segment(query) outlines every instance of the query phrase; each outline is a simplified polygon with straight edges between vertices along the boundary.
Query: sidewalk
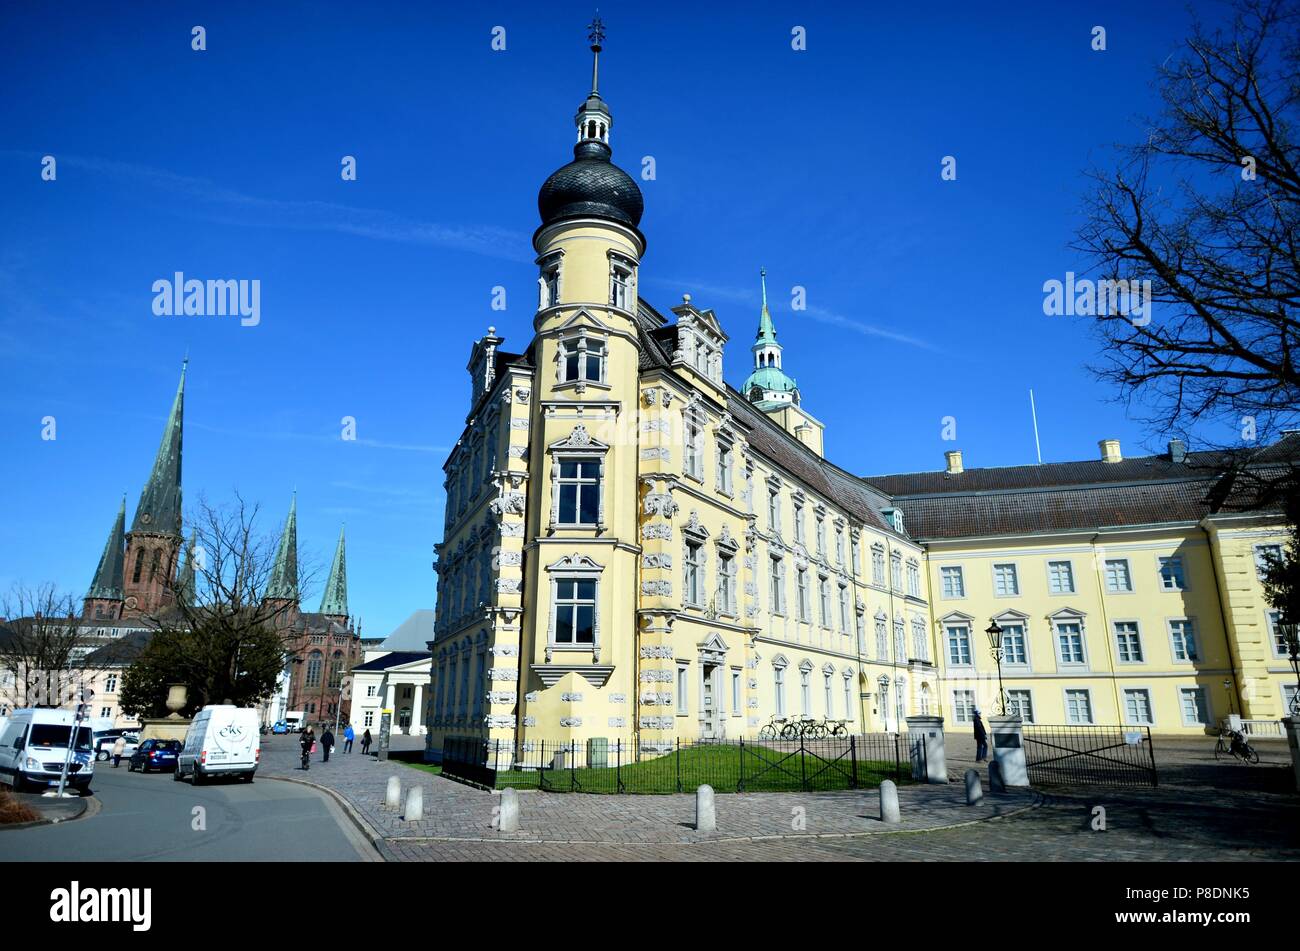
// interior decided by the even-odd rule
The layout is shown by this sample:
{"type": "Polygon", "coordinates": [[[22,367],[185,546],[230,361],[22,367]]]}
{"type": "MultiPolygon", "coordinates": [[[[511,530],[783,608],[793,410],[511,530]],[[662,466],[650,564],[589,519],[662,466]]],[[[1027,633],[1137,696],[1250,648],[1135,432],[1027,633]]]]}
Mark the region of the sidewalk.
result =
{"type": "Polygon", "coordinates": [[[816,793],[718,794],[717,801],[718,832],[702,833],[694,831],[695,795],[621,796],[520,791],[521,832],[504,834],[491,827],[498,796],[392,761],[382,763],[359,754],[333,754],[328,764],[314,756],[310,771],[301,771],[296,747],[282,742],[263,746],[261,774],[320,785],[343,798],[376,835],[388,841],[434,839],[473,842],[523,842],[561,844],[664,845],[743,840],[840,837],[926,831],[1011,815],[1034,807],[1041,797],[1025,790],[986,798],[980,806],[966,806],[963,786],[903,786],[898,789],[903,822],[889,827],[878,820],[878,793],[874,790],[816,793]],[[415,784],[424,789],[424,819],[409,823],[383,805],[388,777],[397,776],[403,784],[403,805],[407,791],[415,784]]]}

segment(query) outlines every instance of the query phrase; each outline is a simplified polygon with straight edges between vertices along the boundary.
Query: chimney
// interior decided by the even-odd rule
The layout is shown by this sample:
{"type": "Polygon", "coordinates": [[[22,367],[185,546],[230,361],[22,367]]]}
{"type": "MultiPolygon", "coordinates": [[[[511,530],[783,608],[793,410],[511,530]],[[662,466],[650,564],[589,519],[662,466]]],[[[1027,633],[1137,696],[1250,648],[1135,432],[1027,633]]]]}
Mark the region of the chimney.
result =
{"type": "Polygon", "coordinates": [[[1122,461],[1122,456],[1120,446],[1120,441],[1116,439],[1104,439],[1099,441],[1099,445],[1101,450],[1101,460],[1107,463],[1117,463],[1122,461]]]}
{"type": "Polygon", "coordinates": [[[953,475],[962,473],[964,471],[962,459],[962,453],[959,449],[945,452],[946,464],[946,472],[953,475]]]}
{"type": "Polygon", "coordinates": [[[1172,463],[1183,463],[1186,459],[1187,452],[1185,443],[1179,439],[1169,440],[1168,446],[1169,456],[1172,463]]]}

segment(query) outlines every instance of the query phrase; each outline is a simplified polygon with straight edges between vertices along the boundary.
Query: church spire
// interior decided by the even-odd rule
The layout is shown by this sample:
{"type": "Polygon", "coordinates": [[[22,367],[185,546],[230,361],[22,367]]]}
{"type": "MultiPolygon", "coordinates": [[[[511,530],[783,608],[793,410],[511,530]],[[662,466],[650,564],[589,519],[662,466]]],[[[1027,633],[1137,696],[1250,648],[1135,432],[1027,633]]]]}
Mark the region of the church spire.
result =
{"type": "Polygon", "coordinates": [[[125,549],[124,527],[125,505],[124,495],[85,600],[95,600],[120,601],[124,600],[123,585],[125,549]]]}
{"type": "Polygon", "coordinates": [[[782,367],[783,353],[782,345],[778,342],[774,324],[768,305],[765,268],[760,268],[762,301],[758,331],[752,349],[754,356],[754,368],[742,387],[742,393],[760,408],[765,410],[800,404],[800,395],[796,382],[786,374],[782,367]]]}
{"type": "Polygon", "coordinates": [[[291,601],[296,604],[299,600],[297,551],[296,499],[296,490],[292,498],[289,512],[284,525],[266,594],[267,598],[291,601]]]}
{"type": "MultiPolygon", "coordinates": [[[[762,303],[759,328],[754,347],[755,352],[763,347],[772,347],[778,351],[778,361],[776,365],[779,366],[779,356],[780,346],[777,342],[775,329],[768,306],[766,283],[766,268],[760,268],[760,275],[762,298],[762,303]]],[[[756,366],[760,365],[756,360],[756,366]]]]}
{"type": "Polygon", "coordinates": [[[188,356],[183,364],[179,384],[150,477],[143,490],[133,519],[132,532],[180,536],[181,522],[181,482],[183,411],[185,376],[188,356]]]}
{"type": "Polygon", "coordinates": [[[345,530],[341,529],[334,557],[321,602],[319,613],[327,616],[348,617],[345,543],[345,530]]]}

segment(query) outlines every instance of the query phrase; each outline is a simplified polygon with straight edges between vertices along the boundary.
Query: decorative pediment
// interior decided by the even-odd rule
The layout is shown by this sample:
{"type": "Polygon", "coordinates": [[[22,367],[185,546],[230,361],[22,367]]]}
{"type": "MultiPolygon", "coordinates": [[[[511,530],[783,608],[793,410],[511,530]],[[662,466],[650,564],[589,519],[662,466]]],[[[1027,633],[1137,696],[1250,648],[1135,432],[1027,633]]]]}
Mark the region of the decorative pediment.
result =
{"type": "Polygon", "coordinates": [[[698,511],[691,509],[687,523],[681,527],[682,532],[693,536],[700,539],[707,539],[710,534],[707,529],[699,520],[698,511]]]}
{"type": "Polygon", "coordinates": [[[596,316],[584,309],[580,309],[555,329],[559,334],[564,335],[576,331],[587,329],[597,331],[603,334],[608,333],[610,328],[606,325],[596,316]]]}
{"type": "Polygon", "coordinates": [[[1015,609],[1006,609],[992,618],[996,621],[1009,621],[1013,623],[1022,622],[1029,620],[1030,615],[1015,609]]]}
{"type": "Polygon", "coordinates": [[[583,425],[577,425],[566,437],[549,445],[548,449],[552,452],[608,452],[609,445],[593,438],[583,425]]]}
{"type": "Polygon", "coordinates": [[[719,537],[715,540],[715,544],[722,548],[728,549],[734,552],[738,549],[739,545],[737,541],[731,536],[728,525],[724,522],[719,537]]]}
{"type": "Polygon", "coordinates": [[[602,572],[604,567],[585,554],[575,553],[574,554],[566,556],[551,564],[546,566],[546,571],[589,572],[602,572]]]}
{"type": "Polygon", "coordinates": [[[710,632],[706,638],[697,645],[703,660],[707,660],[711,662],[720,663],[724,660],[726,654],[729,649],[725,642],[717,632],[710,632]]]}
{"type": "Polygon", "coordinates": [[[1060,609],[1047,615],[1050,620],[1081,620],[1086,617],[1086,613],[1068,606],[1060,609]]]}
{"type": "Polygon", "coordinates": [[[833,675],[835,671],[834,665],[828,662],[822,666],[822,672],[827,675],[833,675]]]}
{"type": "Polygon", "coordinates": [[[805,673],[810,672],[813,668],[813,664],[809,659],[805,658],[799,666],[799,670],[805,673]]]}
{"type": "Polygon", "coordinates": [[[772,658],[771,663],[773,667],[780,668],[788,667],[789,663],[788,659],[783,654],[779,653],[772,658]]]}
{"type": "Polygon", "coordinates": [[[602,687],[607,683],[615,668],[611,665],[587,664],[531,664],[530,668],[538,677],[546,687],[552,687],[569,673],[576,673],[581,676],[595,687],[602,687]]]}
{"type": "Polygon", "coordinates": [[[939,623],[958,622],[970,623],[975,621],[975,617],[960,611],[952,611],[938,619],[939,623]]]}

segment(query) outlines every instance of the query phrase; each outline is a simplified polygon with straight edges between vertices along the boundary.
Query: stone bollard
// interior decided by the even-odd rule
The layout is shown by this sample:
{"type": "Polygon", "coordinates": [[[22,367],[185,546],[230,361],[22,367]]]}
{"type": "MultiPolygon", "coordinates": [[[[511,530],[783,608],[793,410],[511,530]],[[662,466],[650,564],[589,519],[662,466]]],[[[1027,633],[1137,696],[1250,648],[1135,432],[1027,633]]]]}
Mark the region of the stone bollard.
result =
{"type": "Polygon", "coordinates": [[[396,776],[388,778],[386,791],[385,806],[392,809],[398,809],[401,805],[401,784],[400,779],[396,776]]]}
{"type": "Polygon", "coordinates": [[[965,771],[965,784],[967,805],[976,805],[983,801],[983,792],[979,772],[972,768],[965,771]]]}
{"type": "Polygon", "coordinates": [[[715,794],[712,787],[708,785],[702,785],[697,788],[696,803],[696,818],[695,825],[696,831],[707,832],[712,832],[717,830],[716,817],[715,794]]]}
{"type": "Polygon", "coordinates": [[[891,780],[884,780],[879,787],[880,803],[880,820],[889,824],[898,824],[901,820],[901,816],[896,783],[891,780]]]}
{"type": "Polygon", "coordinates": [[[412,786],[409,790],[407,795],[405,812],[403,818],[407,821],[418,821],[422,819],[423,811],[423,798],[422,787],[416,786],[412,786]]]}
{"type": "Polygon", "coordinates": [[[508,787],[502,790],[498,810],[498,830],[502,832],[516,832],[519,828],[520,811],[517,790],[508,787]]]}
{"type": "Polygon", "coordinates": [[[1002,777],[1001,764],[995,760],[989,763],[989,784],[991,793],[1005,793],[1006,787],[1002,777]]]}

